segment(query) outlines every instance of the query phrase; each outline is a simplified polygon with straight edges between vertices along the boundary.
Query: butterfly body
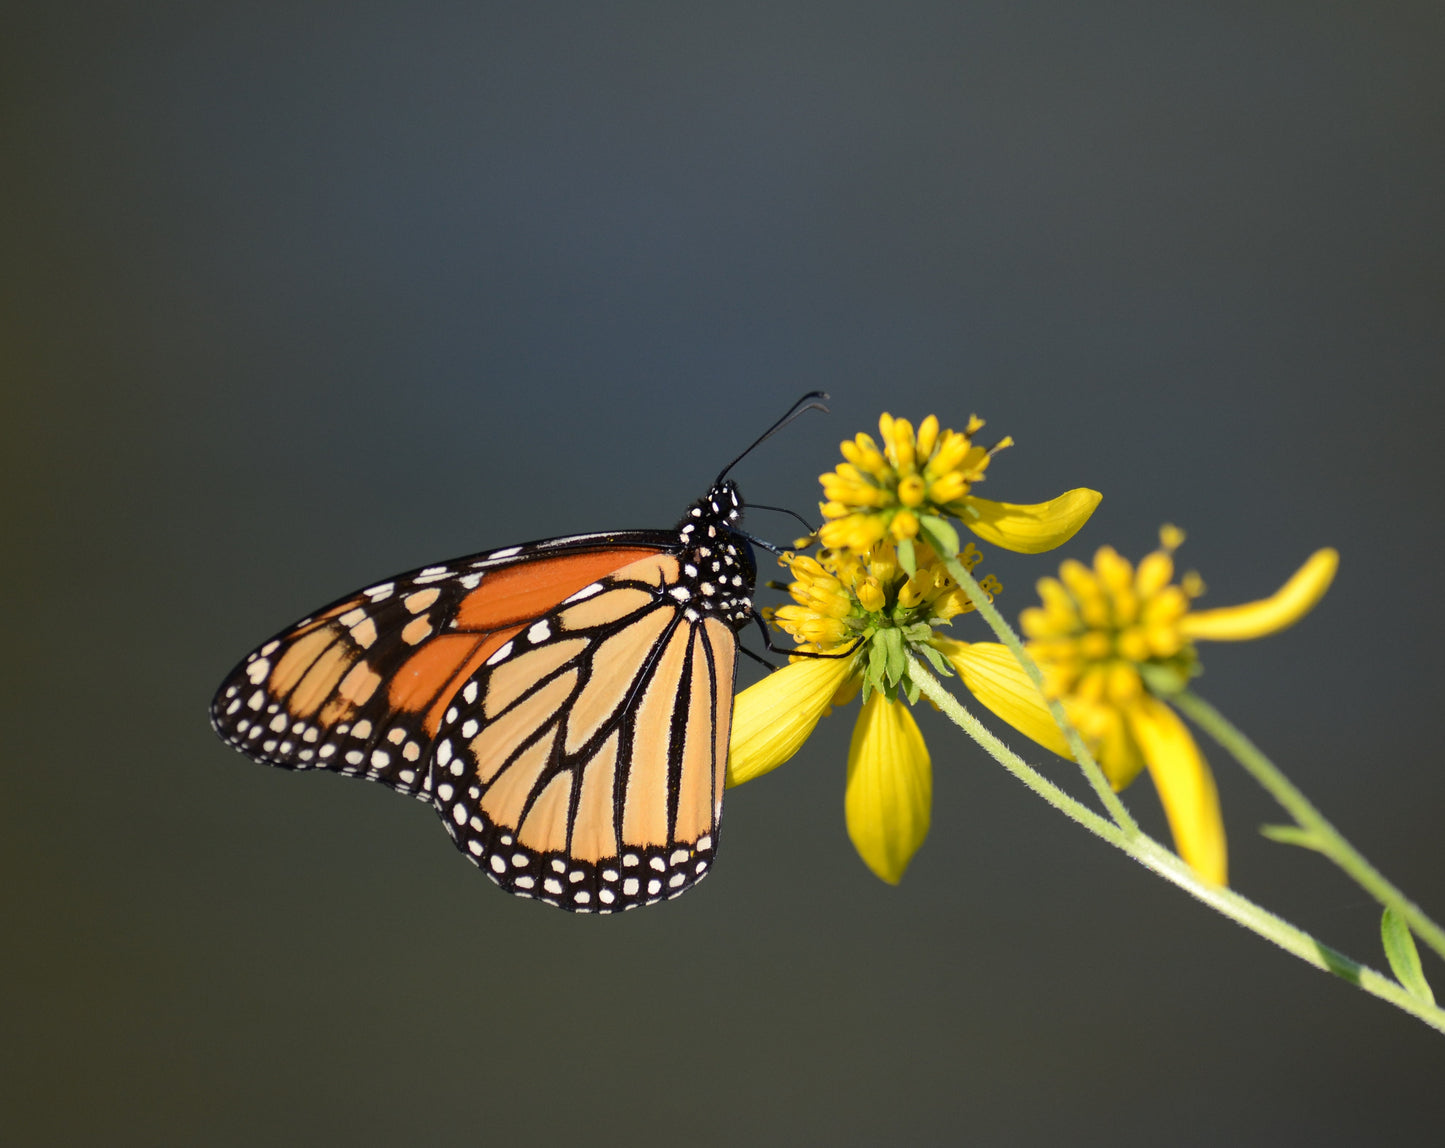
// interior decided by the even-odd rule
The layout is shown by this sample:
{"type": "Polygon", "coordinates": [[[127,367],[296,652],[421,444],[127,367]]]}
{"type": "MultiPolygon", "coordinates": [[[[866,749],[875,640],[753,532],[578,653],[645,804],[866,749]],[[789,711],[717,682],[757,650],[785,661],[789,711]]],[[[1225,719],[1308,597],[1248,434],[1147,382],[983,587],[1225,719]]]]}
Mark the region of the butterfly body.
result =
{"type": "Polygon", "coordinates": [[[323,769],[373,780],[433,804],[459,849],[505,890],[575,911],[613,912],[678,895],[708,873],[716,847],[726,765],[738,631],[752,619],[756,569],[750,546],[736,528],[744,506],[734,483],[720,479],[671,531],[634,531],[581,535],[503,548],[404,574],[341,599],[259,647],[223,683],[212,705],[212,721],[223,740],[258,761],[293,770],[323,769]]]}

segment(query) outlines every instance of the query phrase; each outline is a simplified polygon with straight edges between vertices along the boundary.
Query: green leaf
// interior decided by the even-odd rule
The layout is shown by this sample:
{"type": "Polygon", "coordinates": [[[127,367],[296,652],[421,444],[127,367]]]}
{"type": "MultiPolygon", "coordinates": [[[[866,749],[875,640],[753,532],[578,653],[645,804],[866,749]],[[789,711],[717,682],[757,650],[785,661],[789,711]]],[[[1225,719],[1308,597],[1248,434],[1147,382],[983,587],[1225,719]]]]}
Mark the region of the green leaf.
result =
{"type": "Polygon", "coordinates": [[[921,692],[919,686],[910,678],[904,679],[903,688],[910,704],[917,704],[921,692]]]}
{"type": "Polygon", "coordinates": [[[915,647],[916,652],[920,654],[926,659],[937,674],[942,677],[953,676],[953,670],[950,664],[939,651],[928,645],[920,645],[915,647]]]}
{"type": "Polygon", "coordinates": [[[910,537],[898,542],[895,549],[900,564],[910,578],[916,574],[916,559],[914,543],[910,537]]]}
{"type": "Polygon", "coordinates": [[[1434,995],[1425,978],[1416,946],[1408,925],[1402,916],[1387,906],[1382,916],[1381,929],[1382,940],[1388,962],[1398,982],[1413,996],[1431,1005],[1435,1003],[1434,995]]]}
{"type": "Polygon", "coordinates": [[[868,669],[865,678],[876,690],[884,684],[889,654],[885,634],[891,631],[881,630],[873,635],[869,649],[868,669]]]}
{"type": "Polygon", "coordinates": [[[901,632],[894,627],[879,632],[887,651],[887,680],[890,685],[897,685],[906,672],[907,662],[906,652],[901,632]]]}
{"type": "Polygon", "coordinates": [[[1267,838],[1278,843],[1319,851],[1322,845],[1311,831],[1295,825],[1265,825],[1260,828],[1260,833],[1267,838]]]}
{"type": "Polygon", "coordinates": [[[918,622],[898,627],[906,642],[911,645],[921,645],[927,642],[932,636],[932,629],[928,622],[918,622]]]}
{"type": "Polygon", "coordinates": [[[959,551],[959,539],[957,531],[946,519],[932,515],[920,515],[919,519],[921,531],[934,550],[942,557],[956,557],[959,551]]]}

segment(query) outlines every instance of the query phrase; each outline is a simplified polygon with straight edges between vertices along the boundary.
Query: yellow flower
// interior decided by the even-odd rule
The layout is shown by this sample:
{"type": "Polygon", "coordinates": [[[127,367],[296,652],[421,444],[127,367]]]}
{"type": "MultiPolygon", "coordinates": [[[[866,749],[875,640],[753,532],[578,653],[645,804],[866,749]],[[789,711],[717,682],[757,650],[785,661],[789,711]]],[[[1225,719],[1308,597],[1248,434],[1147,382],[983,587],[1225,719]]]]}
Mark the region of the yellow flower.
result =
{"type": "MultiPolygon", "coordinates": [[[[794,755],[824,715],[863,692],[863,704],[854,729],[848,758],[844,813],[850,837],[863,861],[879,878],[896,885],[928,832],[931,809],[931,763],[923,737],[905,702],[917,699],[917,690],[906,674],[909,650],[929,660],[940,673],[949,673],[945,660],[934,648],[933,626],[975,608],[927,544],[915,547],[915,573],[909,576],[891,543],[880,541],[864,553],[824,550],[815,557],[788,554],[782,562],[792,570],[791,604],[770,612],[772,621],[796,640],[802,653],[844,655],[836,657],[797,657],[735,698],[727,784],[736,786],[770,771],[794,755]]],[[[983,557],[971,543],[959,558],[971,570],[983,557]]],[[[980,582],[990,596],[1002,588],[991,575],[980,582]]]]}
{"type": "MultiPolygon", "coordinates": [[[[1046,694],[1063,702],[1067,716],[1091,748],[1115,791],[1123,789],[1147,766],[1163,804],[1179,854],[1204,880],[1221,885],[1227,881],[1227,850],[1216,787],[1210,770],[1187,728],[1165,701],[1199,671],[1194,640],[1244,640],[1283,630],[1307,613],[1327,590],[1338,565],[1338,553],[1331,549],[1318,550],[1276,594],[1265,600],[1228,608],[1194,612],[1191,602],[1204,591],[1198,575],[1188,574],[1176,585],[1172,552],[1184,538],[1176,528],[1161,530],[1162,548],[1144,558],[1136,568],[1109,547],[1098,550],[1092,569],[1070,559],[1061,566],[1059,579],[1046,578],[1037,583],[1043,606],[1025,610],[1020,618],[1029,651],[1043,670],[1046,694]]],[[[939,646],[979,701],[1036,742],[1070,757],[1063,735],[1053,723],[1028,677],[1002,645],[950,643],[939,646]]]]}
{"type": "Polygon", "coordinates": [[[909,422],[884,413],[879,422],[882,447],[864,433],[840,445],[845,461],[820,479],[826,500],[819,507],[826,521],[818,534],[823,547],[862,554],[884,540],[904,545],[919,537],[938,543],[953,535],[944,520],[953,516],[984,540],[1013,551],[1038,554],[1068,541],[1090,516],[1102,497],[1097,492],[1079,487],[1042,504],[1013,504],[980,499],[969,492],[984,477],[993,455],[1013,443],[1007,436],[988,449],[972,441],[985,422],[972,415],[963,433],[941,428],[935,415],[925,418],[916,433],[909,422]]]}

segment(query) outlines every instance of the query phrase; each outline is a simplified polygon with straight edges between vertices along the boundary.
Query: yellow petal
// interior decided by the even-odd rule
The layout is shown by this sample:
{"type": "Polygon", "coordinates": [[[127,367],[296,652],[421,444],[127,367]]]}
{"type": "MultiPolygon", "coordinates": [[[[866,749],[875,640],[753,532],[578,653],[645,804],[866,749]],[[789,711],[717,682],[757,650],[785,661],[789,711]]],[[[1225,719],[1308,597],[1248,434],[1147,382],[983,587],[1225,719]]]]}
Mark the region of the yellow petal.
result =
{"type": "Polygon", "coordinates": [[[1337,569],[1339,557],[1337,550],[1327,548],[1316,551],[1277,593],[1266,599],[1237,606],[1189,613],[1179,623],[1181,631],[1191,639],[1216,640],[1241,640],[1259,637],[1287,628],[1309,612],[1327,590],[1337,569]]]}
{"type": "Polygon", "coordinates": [[[1005,503],[970,497],[967,502],[980,516],[963,515],[959,521],[981,538],[1003,548],[1020,553],[1039,553],[1050,550],[1066,542],[1081,528],[1101,501],[1102,495],[1088,488],[1076,488],[1044,503],[1030,505],[1005,503]]]}
{"type": "Polygon", "coordinates": [[[863,707],[854,730],[848,760],[845,811],[849,835],[862,859],[880,879],[896,885],[928,832],[931,813],[931,763],[921,732],[905,705],[891,701],[875,691],[863,707]]]}
{"type": "Polygon", "coordinates": [[[1021,733],[1053,752],[1070,759],[1072,755],[1062,732],[1053,719],[1043,697],[1010,651],[1000,643],[970,643],[944,638],[936,638],[933,643],[958,673],[965,686],[981,704],[1021,733]]]}
{"type": "Polygon", "coordinates": [[[828,712],[834,697],[852,672],[853,658],[811,658],[780,668],[734,698],[726,785],[732,787],[761,776],[785,762],[797,752],[822,717],[828,712]]]}
{"type": "Polygon", "coordinates": [[[1206,882],[1220,886],[1227,882],[1227,850],[1217,791],[1211,772],[1182,720],[1166,704],[1147,696],[1129,710],[1129,724],[1147,760],[1148,767],[1165,810],[1180,857],[1206,882]]]}
{"type": "Polygon", "coordinates": [[[1145,760],[1124,716],[1115,708],[1105,705],[1071,707],[1066,704],[1066,713],[1085,737],[1093,750],[1096,760],[1115,792],[1120,792],[1129,786],[1145,767],[1145,760]]]}

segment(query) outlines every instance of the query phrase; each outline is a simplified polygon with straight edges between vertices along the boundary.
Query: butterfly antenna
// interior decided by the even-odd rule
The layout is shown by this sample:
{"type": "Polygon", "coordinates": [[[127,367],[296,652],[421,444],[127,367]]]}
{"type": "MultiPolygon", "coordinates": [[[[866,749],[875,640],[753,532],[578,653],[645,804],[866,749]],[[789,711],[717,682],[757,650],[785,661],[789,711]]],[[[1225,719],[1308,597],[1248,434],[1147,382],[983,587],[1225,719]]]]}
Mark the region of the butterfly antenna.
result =
{"type": "Polygon", "coordinates": [[[822,391],[814,391],[806,394],[795,403],[789,411],[723,469],[715,480],[715,484],[721,482],[729,472],[734,467],[754,449],[806,411],[815,409],[825,412],[830,410],[823,402],[829,399],[829,395],[822,391]]]}
{"type": "Polygon", "coordinates": [[[775,555],[780,557],[784,554],[784,550],[775,544],[740,530],[733,530],[739,536],[745,539],[750,543],[775,555]]]}
{"type": "Polygon", "coordinates": [[[748,510],[763,510],[777,512],[791,516],[802,524],[810,535],[815,534],[818,530],[799,514],[787,508],[773,506],[756,503],[748,503],[748,510]]]}

